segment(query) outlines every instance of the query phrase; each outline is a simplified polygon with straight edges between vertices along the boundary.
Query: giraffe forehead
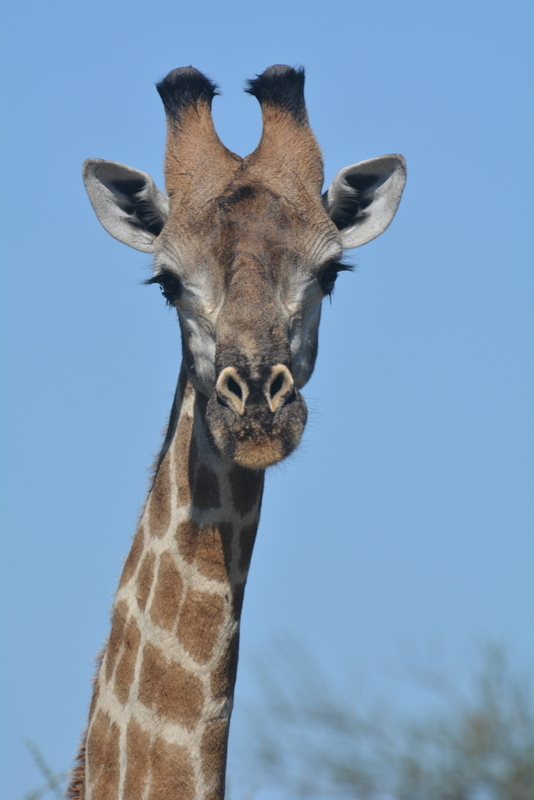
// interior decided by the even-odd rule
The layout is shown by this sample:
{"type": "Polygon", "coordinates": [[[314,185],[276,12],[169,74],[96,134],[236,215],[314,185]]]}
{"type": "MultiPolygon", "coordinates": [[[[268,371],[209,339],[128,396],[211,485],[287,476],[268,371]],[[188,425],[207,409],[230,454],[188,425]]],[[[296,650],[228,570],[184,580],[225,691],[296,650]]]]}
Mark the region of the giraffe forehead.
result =
{"type": "Polygon", "coordinates": [[[302,265],[315,265],[341,254],[338,231],[324,210],[319,196],[315,198],[304,192],[299,204],[289,201],[261,184],[245,181],[230,184],[220,196],[200,207],[185,210],[183,204],[171,204],[170,216],[160,236],[155,252],[156,264],[173,261],[179,274],[197,276],[200,272],[202,277],[226,280],[232,276],[236,268],[244,259],[259,266],[267,267],[269,277],[282,277],[287,270],[302,265]]]}

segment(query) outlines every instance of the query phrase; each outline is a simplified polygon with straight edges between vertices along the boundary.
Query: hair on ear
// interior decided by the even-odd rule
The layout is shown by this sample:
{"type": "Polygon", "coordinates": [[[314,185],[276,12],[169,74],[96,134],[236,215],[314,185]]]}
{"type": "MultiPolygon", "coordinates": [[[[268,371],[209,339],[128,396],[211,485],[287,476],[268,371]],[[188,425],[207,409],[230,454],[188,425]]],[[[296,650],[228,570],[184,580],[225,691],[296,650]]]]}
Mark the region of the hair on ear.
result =
{"type": "Polygon", "coordinates": [[[146,182],[136,179],[116,179],[111,182],[117,193],[118,204],[123,211],[129,215],[128,222],[131,226],[146,230],[157,237],[161,231],[165,222],[148,193],[148,188],[146,182]]]}
{"type": "Polygon", "coordinates": [[[373,202],[373,196],[367,192],[380,181],[376,175],[356,175],[346,174],[338,184],[334,205],[329,208],[325,193],[323,197],[323,202],[329,213],[332,220],[338,229],[341,230],[358,222],[362,222],[367,216],[365,209],[373,202]]]}

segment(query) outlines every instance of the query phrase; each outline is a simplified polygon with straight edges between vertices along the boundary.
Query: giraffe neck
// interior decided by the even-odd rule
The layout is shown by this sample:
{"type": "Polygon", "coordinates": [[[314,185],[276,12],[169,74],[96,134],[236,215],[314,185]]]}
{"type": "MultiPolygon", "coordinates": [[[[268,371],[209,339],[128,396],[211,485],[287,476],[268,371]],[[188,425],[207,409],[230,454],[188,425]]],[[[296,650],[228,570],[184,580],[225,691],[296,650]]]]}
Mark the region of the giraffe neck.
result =
{"type": "Polygon", "coordinates": [[[246,470],[222,458],[211,444],[205,422],[205,403],[187,380],[182,368],[167,441],[147,503],[122,575],[114,605],[111,633],[95,683],[85,750],[84,790],[79,793],[80,800],[153,800],[223,800],[227,743],[236,672],[241,605],[258,522],[263,484],[263,472],[246,470]]]}

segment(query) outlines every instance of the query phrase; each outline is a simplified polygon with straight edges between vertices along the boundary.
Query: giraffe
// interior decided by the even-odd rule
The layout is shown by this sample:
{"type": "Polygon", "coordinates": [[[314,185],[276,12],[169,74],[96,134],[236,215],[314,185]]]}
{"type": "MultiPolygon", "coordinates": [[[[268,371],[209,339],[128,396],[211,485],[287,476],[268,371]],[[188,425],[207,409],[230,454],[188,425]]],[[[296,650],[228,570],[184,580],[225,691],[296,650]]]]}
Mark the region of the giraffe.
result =
{"type": "Polygon", "coordinates": [[[110,636],[98,664],[87,726],[68,790],[70,800],[223,800],[227,744],[236,675],[241,605],[259,519],[265,471],[296,449],[306,422],[306,407],[301,391],[314,369],[322,299],[331,294],[338,273],[348,267],[341,260],[343,251],[367,243],[388,227],[400,201],[407,171],[401,155],[388,155],[344,167],[322,196],[323,160],[309,123],[304,100],[304,71],[276,64],[248,83],[247,91],[261,103],[263,128],[259,146],[243,159],[220,142],[210,115],[217,86],[192,66],[174,70],[157,85],[166,112],[165,196],[146,173],[117,163],[92,158],[84,163],[83,177],[92,206],[105,229],[118,240],[154,257],[154,275],[146,282],[159,284],[167,304],[176,308],[181,331],[183,359],[167,430],[148,497],[121,576],[113,607],[110,636]]]}

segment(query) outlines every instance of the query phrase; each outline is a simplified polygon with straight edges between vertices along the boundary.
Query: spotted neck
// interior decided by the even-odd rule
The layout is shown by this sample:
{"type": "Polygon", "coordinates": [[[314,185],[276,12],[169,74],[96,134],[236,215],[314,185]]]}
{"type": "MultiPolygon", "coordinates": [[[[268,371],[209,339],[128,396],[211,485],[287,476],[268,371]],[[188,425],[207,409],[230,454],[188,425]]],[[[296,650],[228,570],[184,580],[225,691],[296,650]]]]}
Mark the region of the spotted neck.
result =
{"type": "Polygon", "coordinates": [[[241,605],[258,523],[263,485],[263,472],[243,469],[221,457],[210,441],[205,422],[205,402],[188,381],[182,369],[171,420],[170,443],[159,464],[155,480],[122,574],[114,606],[111,633],[95,683],[86,740],[71,785],[70,796],[78,800],[223,800],[227,744],[236,672],[241,605]]]}

